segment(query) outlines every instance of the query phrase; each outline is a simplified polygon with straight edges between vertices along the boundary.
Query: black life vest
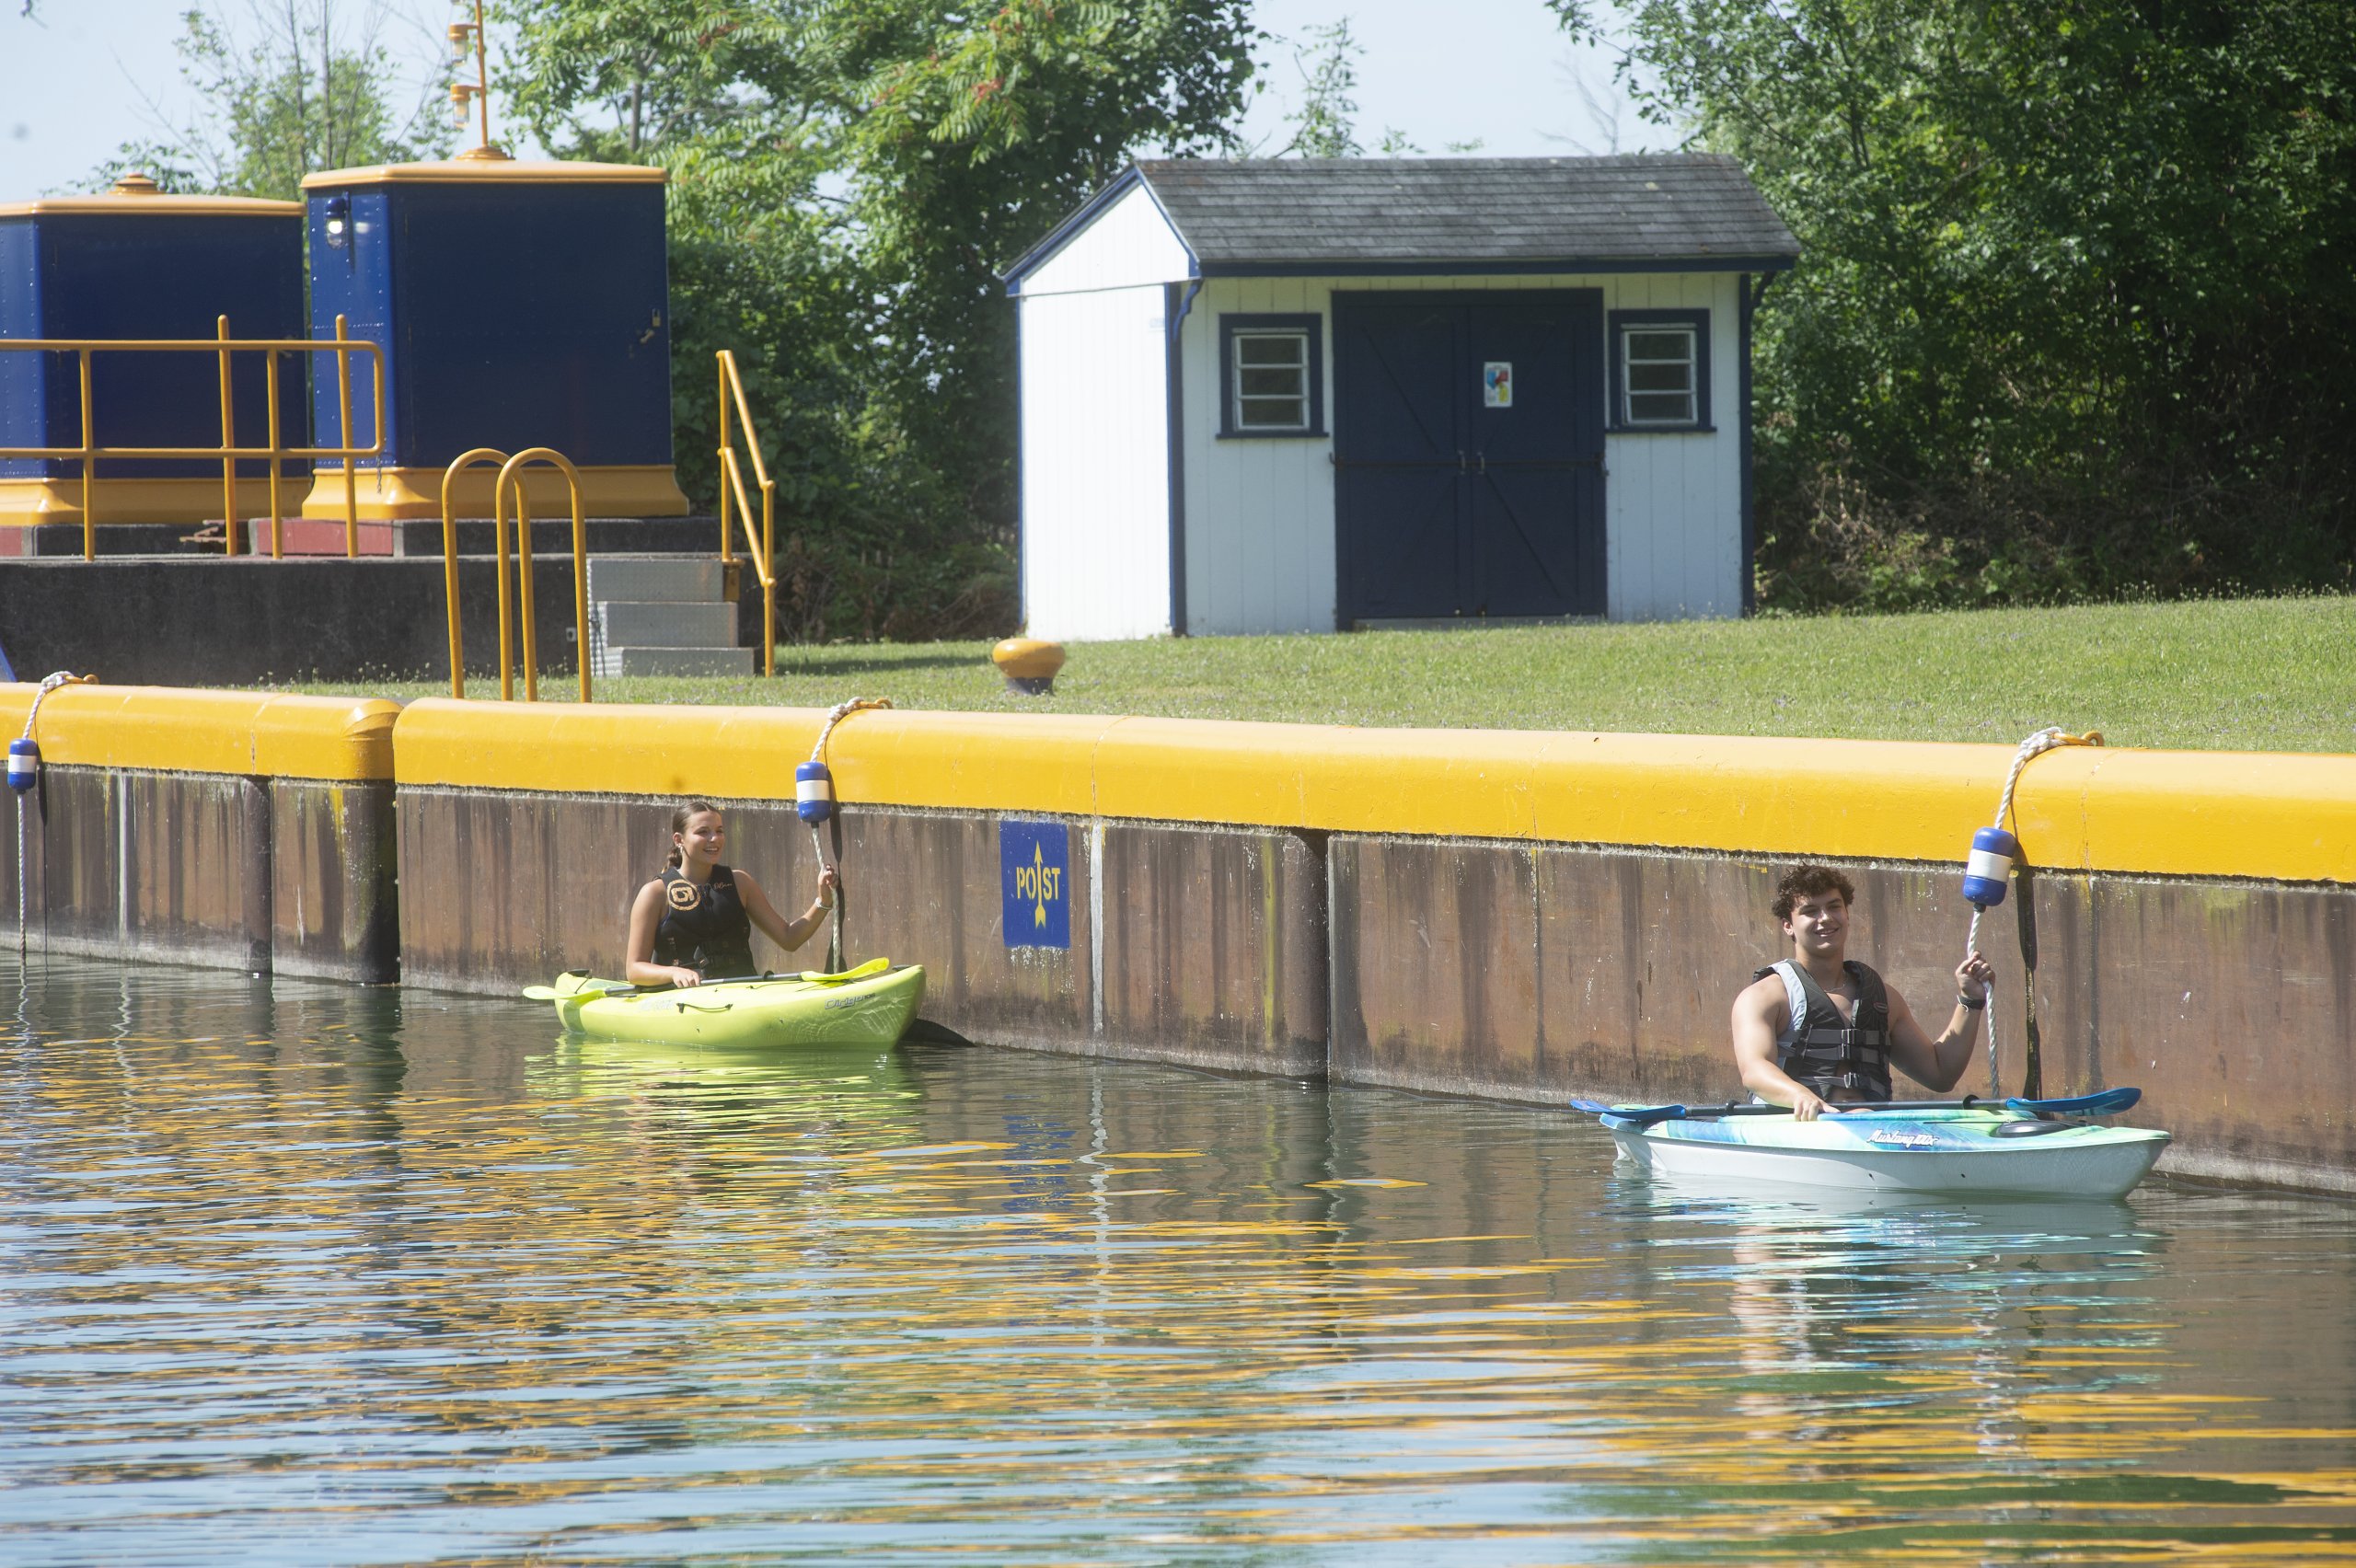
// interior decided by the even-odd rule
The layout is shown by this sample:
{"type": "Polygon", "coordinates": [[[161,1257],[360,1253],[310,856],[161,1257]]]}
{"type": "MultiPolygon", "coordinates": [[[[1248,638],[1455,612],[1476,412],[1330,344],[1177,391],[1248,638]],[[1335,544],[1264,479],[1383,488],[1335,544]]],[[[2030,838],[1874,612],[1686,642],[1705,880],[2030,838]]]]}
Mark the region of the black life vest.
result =
{"type": "Polygon", "coordinates": [[[756,974],[750,948],[751,923],[729,867],[718,865],[709,883],[699,882],[676,867],[667,867],[661,875],[664,908],[654,938],[653,961],[660,964],[692,967],[706,979],[737,977],[756,974]]]}
{"type": "Polygon", "coordinates": [[[1887,989],[1879,975],[1860,962],[1847,961],[1843,966],[1857,994],[1851,1018],[1843,1018],[1823,988],[1796,963],[1787,960],[1756,972],[1755,980],[1779,974],[1785,987],[1790,1018],[1777,1043],[1777,1067],[1821,1097],[1882,1101],[1891,1099],[1887,989]]]}

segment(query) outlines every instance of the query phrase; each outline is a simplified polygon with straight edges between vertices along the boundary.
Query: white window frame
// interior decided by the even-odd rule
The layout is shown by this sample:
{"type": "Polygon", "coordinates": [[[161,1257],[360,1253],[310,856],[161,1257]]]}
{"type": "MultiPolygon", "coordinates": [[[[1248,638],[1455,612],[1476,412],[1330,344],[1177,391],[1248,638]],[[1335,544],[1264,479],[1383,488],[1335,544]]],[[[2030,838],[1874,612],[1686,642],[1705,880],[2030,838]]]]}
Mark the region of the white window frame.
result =
{"type": "Polygon", "coordinates": [[[1710,430],[1710,323],[1707,310],[1631,310],[1611,312],[1611,403],[1610,429],[1623,432],[1706,432],[1710,430]],[[1634,387],[1634,369],[1639,365],[1683,364],[1687,369],[1686,386],[1681,394],[1634,387]],[[1635,337],[1640,334],[1682,334],[1689,348],[1682,359],[1650,357],[1640,360],[1634,353],[1635,337]],[[1637,413],[1636,398],[1683,396],[1689,411],[1676,418],[1637,413]]]}
{"type": "Polygon", "coordinates": [[[1223,314],[1219,318],[1219,439],[1312,439],[1324,437],[1323,319],[1317,314],[1223,314]],[[1294,368],[1301,377],[1299,397],[1244,393],[1245,371],[1294,368]],[[1243,363],[1242,345],[1246,342],[1288,340],[1299,345],[1293,366],[1243,363]],[[1246,405],[1266,405],[1295,402],[1300,415],[1297,423],[1244,423],[1246,405]]]}

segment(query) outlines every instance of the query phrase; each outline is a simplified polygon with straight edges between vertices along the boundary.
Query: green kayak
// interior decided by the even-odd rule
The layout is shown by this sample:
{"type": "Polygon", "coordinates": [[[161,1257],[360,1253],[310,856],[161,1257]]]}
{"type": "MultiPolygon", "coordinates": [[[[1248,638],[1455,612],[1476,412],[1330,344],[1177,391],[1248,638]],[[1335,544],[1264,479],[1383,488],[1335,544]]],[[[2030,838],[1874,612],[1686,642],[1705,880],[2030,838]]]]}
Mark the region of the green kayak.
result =
{"type": "Polygon", "coordinates": [[[785,1047],[840,1044],[889,1045],[896,1043],[914,1020],[925,996],[925,973],[921,965],[895,966],[877,959],[844,974],[822,974],[814,972],[713,982],[692,987],[642,988],[569,971],[549,986],[560,1020],[568,1031],[596,1038],[681,1043],[785,1047]]]}

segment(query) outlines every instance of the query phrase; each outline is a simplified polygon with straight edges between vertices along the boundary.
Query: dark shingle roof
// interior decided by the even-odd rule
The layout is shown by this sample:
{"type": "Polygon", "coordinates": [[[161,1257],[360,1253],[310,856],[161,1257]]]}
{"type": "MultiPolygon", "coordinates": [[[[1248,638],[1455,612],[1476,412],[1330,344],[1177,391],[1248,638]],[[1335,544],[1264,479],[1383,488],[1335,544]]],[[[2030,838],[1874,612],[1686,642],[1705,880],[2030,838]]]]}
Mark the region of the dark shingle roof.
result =
{"type": "MultiPolygon", "coordinates": [[[[1788,264],[1797,258],[1797,241],[1730,156],[1711,154],[1644,154],[1599,157],[1509,158],[1143,159],[1135,167],[1207,274],[1272,268],[1353,270],[1375,264],[1390,271],[1452,264],[1695,262],[1788,264]]],[[[1027,271],[1086,223],[1092,202],[1014,267],[1011,279],[1027,271]]]]}
{"type": "Polygon", "coordinates": [[[1647,259],[1737,256],[1796,258],[1797,242],[1732,158],[1722,155],[1651,154],[1589,158],[1141,160],[1138,170],[1189,246],[1205,264],[1270,261],[1647,259]]]}

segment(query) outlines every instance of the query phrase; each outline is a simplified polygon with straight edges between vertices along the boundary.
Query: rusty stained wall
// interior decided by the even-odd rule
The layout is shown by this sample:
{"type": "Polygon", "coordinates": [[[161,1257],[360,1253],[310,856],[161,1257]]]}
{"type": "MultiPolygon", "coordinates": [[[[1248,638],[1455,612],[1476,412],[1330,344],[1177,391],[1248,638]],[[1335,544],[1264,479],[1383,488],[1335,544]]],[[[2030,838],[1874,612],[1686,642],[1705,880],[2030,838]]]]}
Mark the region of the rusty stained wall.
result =
{"type": "Polygon", "coordinates": [[[2356,1019],[2356,887],[2202,882],[2039,873],[2036,905],[2039,1020],[2050,1090],[2057,1059],[2069,1087],[2142,1086],[2146,1100],[2127,1120],[2169,1128],[2178,1139],[2161,1167],[2180,1173],[2356,1191],[2356,1057],[2350,1055],[2350,1021],[2356,1019]]]}
{"type": "MultiPolygon", "coordinates": [[[[1290,832],[1069,821],[1069,950],[1007,946],[1002,933],[997,818],[976,813],[845,807],[839,814],[846,954],[853,962],[882,954],[927,966],[925,1019],[989,1043],[1240,1070],[1322,1075],[1325,1052],[1324,867],[1318,844],[1290,832]]],[[[499,995],[574,967],[613,976],[622,973],[629,899],[666,855],[673,800],[410,787],[399,791],[400,942],[404,979],[412,984],[499,995]]],[[[787,802],[722,801],[729,823],[728,864],[750,871],[789,917],[806,908],[817,870],[809,833],[787,802]]],[[[760,944],[762,962],[815,967],[824,963],[824,932],[789,959],[760,944]]]]}
{"type": "MultiPolygon", "coordinates": [[[[927,966],[927,997],[921,1016],[966,1035],[997,1043],[1057,1051],[1085,1047],[1092,1012],[1092,946],[1086,903],[1093,874],[1084,824],[1070,823],[1068,895],[1071,946],[1067,950],[1004,945],[997,818],[957,813],[851,809],[841,811],[841,863],[847,885],[844,940],[849,963],[881,954],[927,966]]],[[[808,844],[790,805],[775,809],[808,844]]]]}
{"type": "MultiPolygon", "coordinates": [[[[1781,862],[1623,849],[1337,836],[1333,840],[1334,1019],[1330,1073],[1337,1080],[1552,1103],[1580,1094],[1652,1101],[1711,1102],[1742,1094],[1728,1043],[1731,998],[1755,970],[1783,955],[1769,907],[1781,862]]],[[[2126,1120],[2177,1133],[2165,1167],[2182,1172],[2340,1187],[2356,1182],[2356,1072],[2346,1047],[2346,1022],[2356,1007],[2356,888],[2038,873],[2033,887],[2043,1090],[2051,1095],[2133,1083],[2146,1099],[2126,1120]]],[[[1851,952],[1879,968],[1934,1032],[1945,1026],[1969,916],[1952,868],[1843,863],[1859,894],[1851,952]]],[[[2018,896],[1983,921],[1981,945],[1998,966],[1995,1066],[2004,1092],[2020,1090],[2027,1026],[2018,896]]],[[[1995,1090],[1986,1037],[1958,1091],[1995,1090]]]]}
{"type": "MultiPolygon", "coordinates": [[[[43,767],[40,784],[15,804],[25,870],[25,933],[29,946],[94,955],[181,962],[266,972],[271,968],[271,814],[266,784],[240,777],[51,766],[43,767]]],[[[12,917],[18,908],[16,854],[8,855],[5,905],[12,917]]]]}
{"type": "Polygon", "coordinates": [[[397,905],[395,796],[390,781],[271,780],[271,953],[276,973],[387,984],[399,978],[398,917],[397,905]]]}
{"type": "Polygon", "coordinates": [[[1103,947],[1102,1014],[1094,1032],[1109,1054],[1221,1069],[1322,1078],[1325,1070],[1327,1022],[1326,880],[1322,841],[1287,830],[1210,829],[1106,822],[1093,830],[1103,866],[1102,882],[1090,890],[1103,947]]]}
{"type": "MultiPolygon", "coordinates": [[[[398,791],[399,945],[404,982],[452,990],[505,994],[572,967],[616,977],[621,974],[629,899],[664,862],[672,802],[608,796],[564,796],[410,787],[398,791]]],[[[792,865],[794,845],[760,832],[749,811],[732,814],[731,863],[751,870],[774,894],[792,865]]]]}

